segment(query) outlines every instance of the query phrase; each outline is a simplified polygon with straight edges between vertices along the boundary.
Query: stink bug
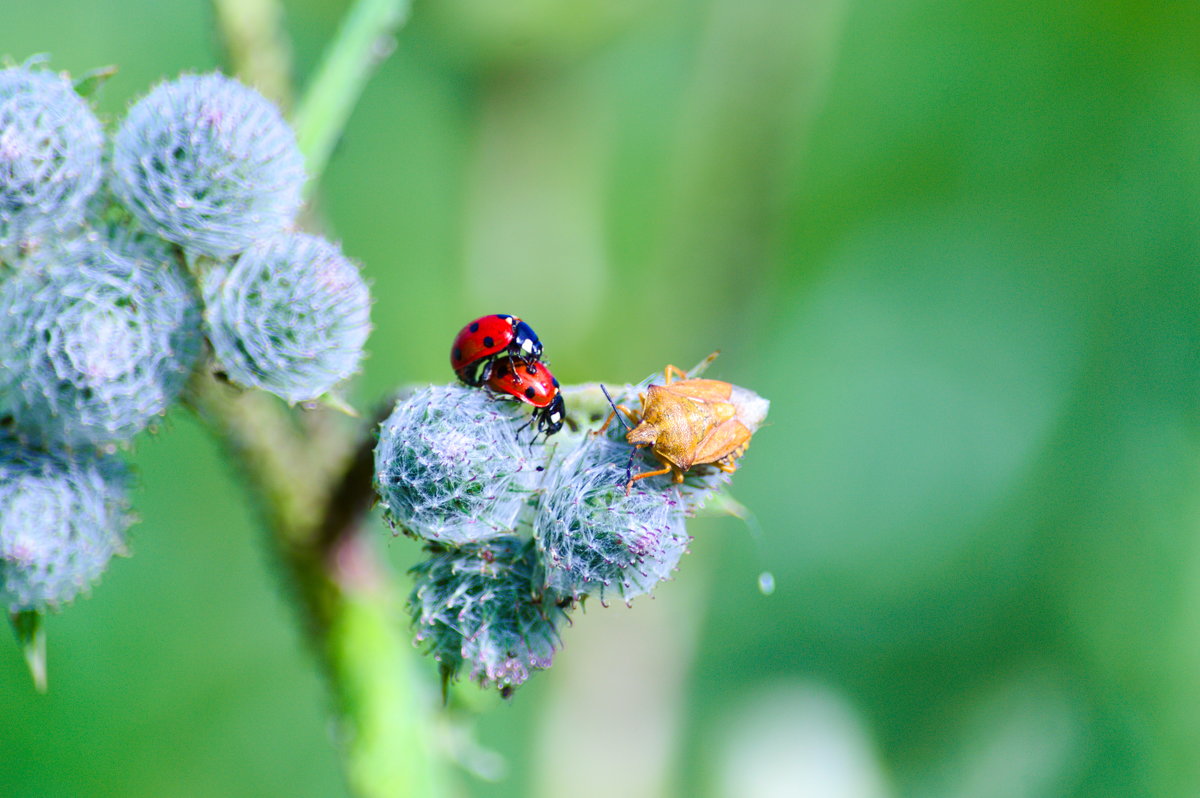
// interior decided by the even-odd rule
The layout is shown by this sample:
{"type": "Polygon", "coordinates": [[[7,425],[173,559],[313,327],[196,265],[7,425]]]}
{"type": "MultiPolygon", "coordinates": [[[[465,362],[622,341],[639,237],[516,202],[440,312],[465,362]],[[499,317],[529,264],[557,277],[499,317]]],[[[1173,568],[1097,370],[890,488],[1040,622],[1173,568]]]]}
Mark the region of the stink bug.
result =
{"type": "Polygon", "coordinates": [[[503,356],[518,358],[527,363],[538,362],[542,353],[542,344],[531,327],[520,319],[508,314],[494,314],[476,319],[462,328],[454,340],[451,352],[451,365],[457,376],[466,384],[477,387],[488,381],[496,358],[503,356]]]}
{"type": "Polygon", "coordinates": [[[548,437],[561,430],[565,417],[565,404],[559,389],[559,383],[544,363],[526,362],[518,358],[506,357],[495,360],[486,385],[495,392],[514,397],[535,407],[531,421],[536,421],[538,431],[548,437]]]}
{"type": "Polygon", "coordinates": [[[626,489],[637,480],[670,473],[676,483],[683,481],[685,472],[696,466],[712,465],[728,473],[736,470],[736,461],[747,449],[753,433],[765,418],[768,402],[749,391],[720,380],[692,378],[672,364],[664,369],[664,385],[648,385],[645,392],[640,393],[641,413],[636,413],[624,405],[614,404],[612,412],[596,434],[604,433],[619,410],[635,426],[627,428],[626,440],[638,448],[649,446],[663,468],[629,476],[626,489]]]}

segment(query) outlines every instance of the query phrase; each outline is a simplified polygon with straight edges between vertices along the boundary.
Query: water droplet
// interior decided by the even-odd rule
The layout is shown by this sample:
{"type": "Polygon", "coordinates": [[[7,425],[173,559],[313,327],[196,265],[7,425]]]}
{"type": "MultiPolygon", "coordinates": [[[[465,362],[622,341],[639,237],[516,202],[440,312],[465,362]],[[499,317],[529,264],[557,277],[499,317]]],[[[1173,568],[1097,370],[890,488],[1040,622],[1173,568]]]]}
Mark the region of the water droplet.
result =
{"type": "Polygon", "coordinates": [[[758,587],[760,592],[765,596],[773,594],[775,587],[775,579],[772,573],[768,571],[763,571],[758,578],[758,587]]]}

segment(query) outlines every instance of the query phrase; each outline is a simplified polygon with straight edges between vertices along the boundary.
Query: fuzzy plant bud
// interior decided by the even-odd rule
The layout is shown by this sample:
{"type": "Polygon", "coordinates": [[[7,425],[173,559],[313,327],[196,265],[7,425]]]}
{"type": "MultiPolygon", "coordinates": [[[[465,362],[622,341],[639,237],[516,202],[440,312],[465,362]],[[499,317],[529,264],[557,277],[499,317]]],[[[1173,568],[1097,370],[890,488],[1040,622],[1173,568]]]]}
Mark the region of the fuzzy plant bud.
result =
{"type": "Polygon", "coordinates": [[[543,495],[532,528],[544,561],[546,585],[556,593],[576,597],[596,594],[603,602],[612,590],[626,601],[650,592],[657,583],[669,577],[675,569],[690,539],[685,530],[683,504],[677,488],[635,482],[626,490],[631,447],[601,437],[587,436],[576,450],[567,455],[553,471],[552,478],[543,495]]]}
{"type": "Polygon", "coordinates": [[[76,94],[67,78],[49,71],[14,67],[0,70],[0,257],[17,249],[30,249],[48,236],[66,231],[81,224],[85,207],[101,182],[103,139],[100,123],[87,103],[76,94]]]}
{"type": "Polygon", "coordinates": [[[233,383],[265,389],[292,403],[318,398],[358,369],[370,328],[370,295],[357,267],[335,245],[320,237],[302,233],[279,233],[253,245],[233,262],[217,264],[205,277],[202,284],[208,333],[216,356],[233,383]]]}
{"type": "Polygon", "coordinates": [[[275,106],[254,90],[219,73],[184,76],[161,84],[133,105],[114,136],[112,188],[119,199],[145,228],[193,253],[222,258],[243,251],[256,239],[276,233],[291,223],[302,202],[301,191],[306,178],[295,135],[275,106]]]}
{"type": "Polygon", "coordinates": [[[517,432],[523,414],[517,405],[497,400],[481,390],[453,385],[427,388],[398,403],[389,418],[382,424],[375,454],[376,485],[387,522],[394,528],[435,543],[458,545],[504,535],[514,529],[542,476],[528,448],[518,441],[517,432]]]}
{"type": "Polygon", "coordinates": [[[113,555],[124,551],[124,533],[132,519],[127,510],[127,471],[118,459],[89,453],[70,454],[27,448],[8,435],[0,435],[0,605],[10,613],[58,607],[71,601],[100,577],[113,555]]]}
{"type": "Polygon", "coordinates": [[[37,444],[71,447],[106,446],[129,440],[169,407],[180,394],[201,350],[199,305],[189,280],[167,250],[151,240],[131,236],[121,240],[81,239],[41,250],[0,286],[0,396],[0,415],[10,416],[19,434],[37,444]]]}
{"type": "Polygon", "coordinates": [[[456,678],[465,665],[471,678],[485,687],[494,685],[506,694],[527,680],[534,670],[549,668],[560,643],[558,630],[567,615],[551,595],[541,590],[536,553],[531,542],[509,535],[452,549],[434,549],[429,558],[412,569],[415,581],[409,604],[418,640],[439,663],[444,680],[456,678]]]}

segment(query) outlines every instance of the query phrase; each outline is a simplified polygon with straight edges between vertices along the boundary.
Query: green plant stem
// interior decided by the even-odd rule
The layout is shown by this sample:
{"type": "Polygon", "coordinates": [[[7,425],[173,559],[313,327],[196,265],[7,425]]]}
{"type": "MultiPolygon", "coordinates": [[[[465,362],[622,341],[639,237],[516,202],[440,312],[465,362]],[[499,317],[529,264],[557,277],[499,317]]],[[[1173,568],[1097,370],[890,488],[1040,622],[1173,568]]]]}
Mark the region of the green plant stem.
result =
{"type": "MultiPolygon", "coordinates": [[[[352,793],[363,798],[406,796],[429,798],[443,794],[438,761],[434,754],[430,701],[424,701],[411,669],[412,647],[396,619],[400,616],[391,579],[376,550],[362,532],[370,502],[374,424],[350,422],[325,408],[298,414],[262,392],[235,390],[206,369],[198,370],[189,387],[187,403],[212,429],[243,473],[248,490],[257,501],[334,698],[345,770],[352,793]]],[[[311,179],[305,191],[312,192],[372,69],[386,54],[385,43],[407,16],[408,0],[359,0],[349,12],[301,102],[295,126],[311,179]]],[[[288,79],[290,50],[281,27],[282,12],[278,0],[213,0],[219,29],[233,70],[285,105],[291,91],[288,79]]]]}
{"type": "Polygon", "coordinates": [[[371,73],[382,59],[391,51],[393,44],[392,36],[408,17],[411,0],[358,0],[345,18],[336,38],[304,93],[297,108],[294,121],[300,148],[305,157],[310,179],[306,192],[311,194],[371,73]]]}
{"type": "Polygon", "coordinates": [[[397,619],[400,615],[391,581],[370,541],[362,534],[365,515],[370,505],[373,423],[360,423],[342,435],[306,436],[293,413],[276,399],[258,391],[240,391],[201,371],[193,379],[186,399],[191,407],[214,431],[243,472],[247,486],[259,505],[333,694],[347,778],[355,795],[365,798],[408,796],[423,798],[442,794],[437,762],[432,752],[431,702],[421,695],[410,665],[412,647],[397,619]]]}
{"type": "Polygon", "coordinates": [[[283,10],[281,0],[212,0],[220,40],[225,49],[228,65],[235,74],[286,109],[292,103],[291,74],[291,46],[282,26],[283,10]]]}

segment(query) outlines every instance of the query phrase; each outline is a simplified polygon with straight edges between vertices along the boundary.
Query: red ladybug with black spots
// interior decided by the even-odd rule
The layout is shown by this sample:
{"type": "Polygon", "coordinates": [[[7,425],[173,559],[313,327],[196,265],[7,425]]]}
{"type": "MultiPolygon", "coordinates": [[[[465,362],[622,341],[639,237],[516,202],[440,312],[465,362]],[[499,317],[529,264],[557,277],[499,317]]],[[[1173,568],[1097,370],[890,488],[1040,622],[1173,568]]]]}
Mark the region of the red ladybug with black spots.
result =
{"type": "Polygon", "coordinates": [[[466,384],[477,387],[487,382],[492,375],[494,364],[498,358],[505,357],[519,359],[527,365],[539,361],[542,354],[542,344],[533,329],[519,318],[509,314],[493,314],[478,318],[463,327],[454,340],[451,352],[451,365],[457,376],[466,384]]]}
{"type": "Polygon", "coordinates": [[[514,397],[534,407],[531,423],[536,422],[538,431],[547,437],[561,431],[565,418],[565,404],[559,388],[559,383],[544,363],[526,362],[520,358],[504,357],[495,360],[489,377],[486,383],[487,387],[498,393],[514,397]]]}

